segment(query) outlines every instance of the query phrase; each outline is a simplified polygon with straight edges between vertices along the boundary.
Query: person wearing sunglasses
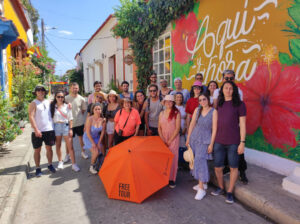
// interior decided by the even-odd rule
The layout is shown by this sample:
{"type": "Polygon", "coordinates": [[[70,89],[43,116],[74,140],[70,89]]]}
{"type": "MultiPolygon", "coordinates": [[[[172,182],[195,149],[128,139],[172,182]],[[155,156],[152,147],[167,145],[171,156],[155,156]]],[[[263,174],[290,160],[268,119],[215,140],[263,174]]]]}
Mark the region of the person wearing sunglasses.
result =
{"type": "Polygon", "coordinates": [[[29,116],[29,120],[31,124],[33,131],[31,137],[32,143],[34,150],[34,159],[36,167],[36,176],[39,177],[43,174],[40,165],[40,158],[41,148],[44,141],[45,144],[47,153],[46,153],[48,161],[48,168],[50,172],[55,173],[56,171],[52,164],[53,154],[52,147],[55,143],[55,133],[53,127],[53,123],[50,111],[50,101],[44,98],[48,92],[43,85],[37,85],[32,93],[36,96],[36,99],[31,102],[28,109],[29,116]]]}
{"type": "Polygon", "coordinates": [[[107,94],[102,91],[101,92],[102,86],[102,85],[101,81],[95,81],[94,84],[94,93],[91,93],[88,97],[88,104],[94,103],[95,99],[95,98],[97,95],[97,93],[101,93],[103,96],[105,101],[106,99],[107,101],[107,94]]]}
{"type": "MultiPolygon", "coordinates": [[[[243,184],[248,184],[248,179],[246,175],[247,163],[245,160],[244,155],[244,153],[240,154],[239,155],[239,164],[240,180],[243,184]]],[[[222,74],[223,78],[222,83],[230,81],[233,82],[235,81],[235,72],[232,70],[224,70],[222,74]]],[[[215,89],[213,95],[213,104],[214,108],[217,108],[220,89],[215,89]]],[[[223,172],[225,173],[229,172],[229,166],[228,168],[227,158],[225,162],[225,167],[223,172]]],[[[241,89],[239,88],[238,87],[238,91],[240,98],[240,100],[243,101],[243,93],[241,89]]]]}
{"type": "Polygon", "coordinates": [[[190,125],[186,142],[187,147],[190,145],[195,155],[194,160],[194,167],[192,171],[192,174],[195,179],[198,180],[198,184],[192,188],[198,193],[194,196],[196,200],[201,200],[206,194],[207,184],[209,181],[210,176],[208,166],[208,160],[212,160],[212,153],[216,134],[217,128],[217,112],[211,105],[209,100],[209,96],[206,92],[205,94],[201,93],[198,99],[200,106],[196,108],[192,116],[191,124],[190,125]]]}
{"type": "Polygon", "coordinates": [[[107,104],[105,100],[105,95],[103,95],[103,94],[99,92],[95,92],[94,95],[94,99],[93,97],[92,103],[89,104],[87,108],[87,112],[88,118],[92,113],[91,109],[93,105],[93,104],[98,103],[101,105],[101,108],[103,116],[105,117],[105,111],[107,104]]]}
{"type": "Polygon", "coordinates": [[[62,91],[57,91],[55,94],[54,100],[51,102],[50,106],[51,116],[53,120],[56,139],[56,151],[58,159],[58,164],[57,168],[59,169],[63,169],[63,164],[64,164],[62,159],[61,146],[62,138],[64,138],[66,144],[67,150],[68,151],[71,158],[72,164],[72,170],[76,172],[80,171],[80,169],[76,163],[75,158],[75,156],[73,148],[71,144],[73,134],[72,127],[73,118],[72,113],[72,109],[69,108],[68,104],[65,103],[65,96],[63,91],[61,90],[62,91]]]}
{"type": "Polygon", "coordinates": [[[144,104],[145,112],[145,122],[146,126],[147,136],[158,136],[158,125],[159,115],[162,110],[163,110],[163,106],[161,103],[161,99],[159,98],[158,91],[158,86],[154,84],[150,84],[149,89],[150,96],[149,97],[145,102],[144,104]]]}
{"type": "MultiPolygon", "coordinates": [[[[198,81],[202,83],[204,82],[203,75],[202,73],[197,73],[195,76],[195,81],[198,81]]],[[[203,85],[202,84],[203,89],[203,93],[205,93],[207,90],[207,86],[203,85]]]]}
{"type": "MultiPolygon", "coordinates": [[[[228,68],[228,70],[224,70],[222,74],[223,77],[222,82],[223,84],[226,81],[230,81],[234,82],[235,80],[235,72],[233,70],[229,70],[228,68]]],[[[216,108],[218,103],[219,90],[221,89],[216,89],[215,91],[214,89],[213,98],[213,104],[214,108],[216,108]]],[[[243,101],[243,93],[241,89],[239,87],[238,90],[240,97],[241,101],[243,101]]]]}

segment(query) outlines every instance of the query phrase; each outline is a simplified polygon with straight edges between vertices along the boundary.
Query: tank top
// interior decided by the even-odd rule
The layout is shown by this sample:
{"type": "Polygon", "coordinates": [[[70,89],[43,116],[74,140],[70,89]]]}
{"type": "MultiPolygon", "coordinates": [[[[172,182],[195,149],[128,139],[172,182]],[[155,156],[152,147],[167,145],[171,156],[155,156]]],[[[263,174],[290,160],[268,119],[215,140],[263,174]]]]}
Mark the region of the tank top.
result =
{"type": "Polygon", "coordinates": [[[51,131],[53,130],[53,123],[50,110],[50,102],[47,100],[40,101],[36,99],[33,101],[36,105],[35,120],[37,128],[42,132],[51,131]]]}

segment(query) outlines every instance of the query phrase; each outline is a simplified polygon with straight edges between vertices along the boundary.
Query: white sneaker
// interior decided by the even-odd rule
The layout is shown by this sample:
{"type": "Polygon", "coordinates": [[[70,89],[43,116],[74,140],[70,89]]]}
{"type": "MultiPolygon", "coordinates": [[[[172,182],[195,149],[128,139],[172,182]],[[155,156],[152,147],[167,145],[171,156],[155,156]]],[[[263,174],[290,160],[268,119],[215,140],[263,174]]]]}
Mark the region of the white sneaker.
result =
{"type": "MultiPolygon", "coordinates": [[[[198,184],[194,186],[193,189],[193,190],[198,191],[200,189],[199,184],[198,184]]],[[[207,191],[208,185],[204,183],[203,186],[205,191],[206,189],[207,191]]]]}
{"type": "Polygon", "coordinates": [[[81,154],[82,158],[86,159],[90,158],[88,156],[85,152],[81,152],[81,154]]]}
{"type": "Polygon", "coordinates": [[[80,170],[79,166],[77,164],[73,164],[72,166],[72,170],[76,172],[79,172],[80,170]]]}
{"type": "Polygon", "coordinates": [[[98,173],[97,170],[96,171],[92,165],[91,164],[89,171],[93,174],[97,174],[98,173]]]}
{"type": "Polygon", "coordinates": [[[57,168],[58,169],[63,169],[63,161],[59,161],[57,168]]]}
{"type": "Polygon", "coordinates": [[[206,191],[201,189],[200,188],[197,192],[197,194],[195,196],[195,200],[202,200],[205,195],[206,195],[206,191]]]}
{"type": "Polygon", "coordinates": [[[67,153],[63,161],[65,163],[66,163],[70,161],[70,155],[68,154],[67,153]]]}

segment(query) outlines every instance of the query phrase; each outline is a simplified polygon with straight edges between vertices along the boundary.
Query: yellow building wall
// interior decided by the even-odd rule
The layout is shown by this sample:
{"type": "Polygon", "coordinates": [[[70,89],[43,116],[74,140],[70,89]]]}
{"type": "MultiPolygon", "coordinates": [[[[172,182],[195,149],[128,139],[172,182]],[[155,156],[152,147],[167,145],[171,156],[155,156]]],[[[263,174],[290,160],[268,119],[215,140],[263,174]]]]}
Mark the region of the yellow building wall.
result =
{"type": "MultiPolygon", "coordinates": [[[[28,42],[26,31],[23,26],[18,16],[14,10],[13,6],[10,1],[11,0],[4,0],[3,6],[4,10],[4,15],[7,19],[12,20],[17,29],[17,30],[19,34],[18,38],[23,40],[25,43],[29,43],[28,42]]],[[[8,92],[11,99],[12,93],[12,78],[13,76],[11,67],[10,63],[11,51],[11,46],[10,43],[6,49],[7,55],[8,76],[8,92]]]]}

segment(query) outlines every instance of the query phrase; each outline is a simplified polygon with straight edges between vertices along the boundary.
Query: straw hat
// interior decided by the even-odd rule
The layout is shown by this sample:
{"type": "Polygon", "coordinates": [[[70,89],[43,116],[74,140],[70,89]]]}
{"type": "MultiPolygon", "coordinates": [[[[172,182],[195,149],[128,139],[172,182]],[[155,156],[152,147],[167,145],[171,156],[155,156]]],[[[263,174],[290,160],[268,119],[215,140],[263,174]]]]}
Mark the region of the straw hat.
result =
{"type": "Polygon", "coordinates": [[[95,92],[94,94],[94,98],[95,97],[100,95],[103,99],[104,101],[105,97],[104,94],[100,92],[95,92]]]}
{"type": "Polygon", "coordinates": [[[191,145],[188,145],[188,149],[183,153],[183,157],[185,161],[189,163],[189,166],[191,170],[194,168],[194,155],[192,150],[190,146],[191,145]]]}

